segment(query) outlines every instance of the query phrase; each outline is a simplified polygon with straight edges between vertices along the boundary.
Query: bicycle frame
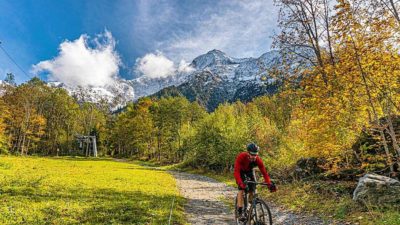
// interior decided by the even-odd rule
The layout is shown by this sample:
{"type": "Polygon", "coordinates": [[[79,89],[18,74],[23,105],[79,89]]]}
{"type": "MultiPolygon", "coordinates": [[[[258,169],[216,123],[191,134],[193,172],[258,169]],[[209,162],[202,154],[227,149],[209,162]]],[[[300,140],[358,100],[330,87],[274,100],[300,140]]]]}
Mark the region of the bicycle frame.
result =
{"type": "MultiPolygon", "coordinates": [[[[246,181],[243,183],[248,184],[255,184],[256,186],[255,190],[254,190],[252,202],[250,204],[252,207],[249,208],[255,208],[256,204],[257,203],[259,199],[257,191],[257,185],[267,186],[267,184],[265,183],[256,182],[250,181],[246,181]]],[[[247,212],[248,204],[248,194],[249,194],[246,190],[244,193],[244,206],[247,212]]],[[[256,209],[254,212],[255,213],[255,217],[258,218],[257,211],[256,209]]],[[[246,216],[250,216],[251,214],[251,212],[246,213],[249,214],[246,216]]],[[[248,218],[248,221],[250,221],[250,218],[248,218]]]]}
{"type": "MultiPolygon", "coordinates": [[[[244,193],[243,199],[244,201],[244,207],[247,219],[246,224],[251,220],[250,216],[252,215],[252,212],[250,212],[249,213],[248,208],[252,209],[256,209],[256,205],[257,203],[260,199],[257,192],[257,185],[267,186],[267,184],[265,183],[257,182],[256,177],[253,169],[253,176],[255,181],[252,181],[247,177],[245,181],[243,182],[247,185],[250,184],[254,184],[255,186],[253,194],[253,198],[251,202],[249,203],[248,200],[249,202],[248,195],[249,197],[249,192],[245,190],[244,193]],[[248,207],[249,205],[250,204],[251,207],[248,207]]],[[[258,218],[257,211],[258,210],[254,210],[254,214],[255,218],[258,218]]]]}

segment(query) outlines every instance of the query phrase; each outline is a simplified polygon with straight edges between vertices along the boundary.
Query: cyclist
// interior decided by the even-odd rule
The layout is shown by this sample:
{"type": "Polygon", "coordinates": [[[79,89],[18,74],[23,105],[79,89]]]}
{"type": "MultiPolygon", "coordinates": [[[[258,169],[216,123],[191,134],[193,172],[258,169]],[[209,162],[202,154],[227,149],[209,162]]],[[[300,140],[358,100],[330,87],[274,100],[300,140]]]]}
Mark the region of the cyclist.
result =
{"type": "Polygon", "coordinates": [[[244,211],[243,207],[244,203],[243,194],[244,190],[248,190],[250,203],[253,197],[255,190],[255,184],[245,184],[244,180],[246,177],[250,179],[250,181],[255,181],[254,173],[253,172],[253,168],[258,167],[264,178],[266,184],[271,192],[275,192],[277,189],[274,183],[270,181],[270,177],[267,172],[261,158],[258,156],[259,148],[256,144],[252,143],[247,145],[247,152],[243,152],[239,153],[235,161],[234,168],[234,176],[237,182],[239,191],[237,197],[237,201],[239,217],[241,220],[245,220],[244,211]]]}

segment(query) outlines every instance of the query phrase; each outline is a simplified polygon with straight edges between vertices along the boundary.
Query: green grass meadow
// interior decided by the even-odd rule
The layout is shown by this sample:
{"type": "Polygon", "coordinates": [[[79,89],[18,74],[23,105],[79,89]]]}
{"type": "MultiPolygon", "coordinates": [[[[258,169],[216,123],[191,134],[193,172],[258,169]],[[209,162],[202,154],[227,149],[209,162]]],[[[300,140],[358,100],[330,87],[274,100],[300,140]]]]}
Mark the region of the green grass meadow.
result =
{"type": "Polygon", "coordinates": [[[117,162],[110,159],[62,158],[14,157],[0,157],[0,224],[168,224],[171,204],[175,197],[175,202],[171,224],[184,224],[183,211],[182,207],[184,200],[179,196],[175,181],[171,175],[164,171],[156,170],[131,163],[117,162]]]}

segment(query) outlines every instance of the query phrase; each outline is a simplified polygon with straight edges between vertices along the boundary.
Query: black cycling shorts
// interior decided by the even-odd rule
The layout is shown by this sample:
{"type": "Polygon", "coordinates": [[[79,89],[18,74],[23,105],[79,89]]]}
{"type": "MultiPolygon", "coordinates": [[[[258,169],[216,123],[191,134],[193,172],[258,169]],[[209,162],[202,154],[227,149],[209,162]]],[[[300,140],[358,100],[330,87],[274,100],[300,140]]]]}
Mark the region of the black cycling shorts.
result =
{"type": "MultiPolygon", "coordinates": [[[[248,180],[251,181],[255,182],[255,179],[253,171],[241,171],[240,174],[241,178],[243,182],[244,183],[246,179],[250,179],[248,180]]],[[[248,187],[250,192],[254,192],[256,188],[256,185],[254,184],[247,184],[248,187]]],[[[240,190],[244,190],[239,186],[238,184],[238,189],[240,190]]]]}

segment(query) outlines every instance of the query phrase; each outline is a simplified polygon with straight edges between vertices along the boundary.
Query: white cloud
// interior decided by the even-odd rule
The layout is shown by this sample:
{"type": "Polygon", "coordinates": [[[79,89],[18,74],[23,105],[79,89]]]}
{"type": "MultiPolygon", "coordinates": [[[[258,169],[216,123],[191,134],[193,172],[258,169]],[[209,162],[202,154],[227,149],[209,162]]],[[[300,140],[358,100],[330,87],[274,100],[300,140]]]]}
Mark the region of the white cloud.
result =
{"type": "MultiPolygon", "coordinates": [[[[191,60],[198,55],[203,54],[213,49],[219,49],[234,57],[257,57],[269,50],[271,46],[273,32],[277,29],[278,9],[273,5],[273,1],[257,0],[252,1],[219,1],[212,4],[212,8],[209,8],[198,14],[192,20],[192,25],[193,29],[183,32],[176,31],[170,38],[159,42],[157,49],[162,51],[169,57],[175,61],[178,61],[182,59],[191,60]]],[[[185,20],[185,18],[180,19],[185,20]]]]}
{"type": "Polygon", "coordinates": [[[45,71],[49,73],[48,79],[51,81],[58,81],[69,85],[78,86],[76,85],[86,86],[90,85],[95,86],[103,86],[113,81],[117,76],[121,62],[118,54],[115,50],[115,41],[111,33],[107,30],[103,33],[98,35],[93,39],[86,35],[82,35],[77,39],[73,41],[69,41],[67,40],[60,44],[59,51],[59,55],[52,59],[39,62],[38,64],[34,65],[32,71],[36,73],[45,71]]]}
{"type": "Polygon", "coordinates": [[[186,60],[181,60],[178,67],[178,72],[188,73],[194,71],[195,69],[189,65],[190,64],[185,61],[186,60]]]}
{"type": "Polygon", "coordinates": [[[152,78],[157,78],[166,77],[174,74],[175,73],[175,69],[174,62],[170,60],[166,57],[160,52],[159,52],[155,54],[151,53],[145,55],[144,57],[137,59],[136,66],[136,70],[140,73],[141,73],[145,76],[152,78]]]}
{"type": "Polygon", "coordinates": [[[146,76],[150,78],[162,78],[173,75],[177,73],[189,73],[195,70],[185,60],[181,60],[178,66],[171,60],[164,56],[162,52],[158,52],[156,53],[148,53],[143,57],[137,59],[135,67],[137,72],[141,75],[146,76]]]}

